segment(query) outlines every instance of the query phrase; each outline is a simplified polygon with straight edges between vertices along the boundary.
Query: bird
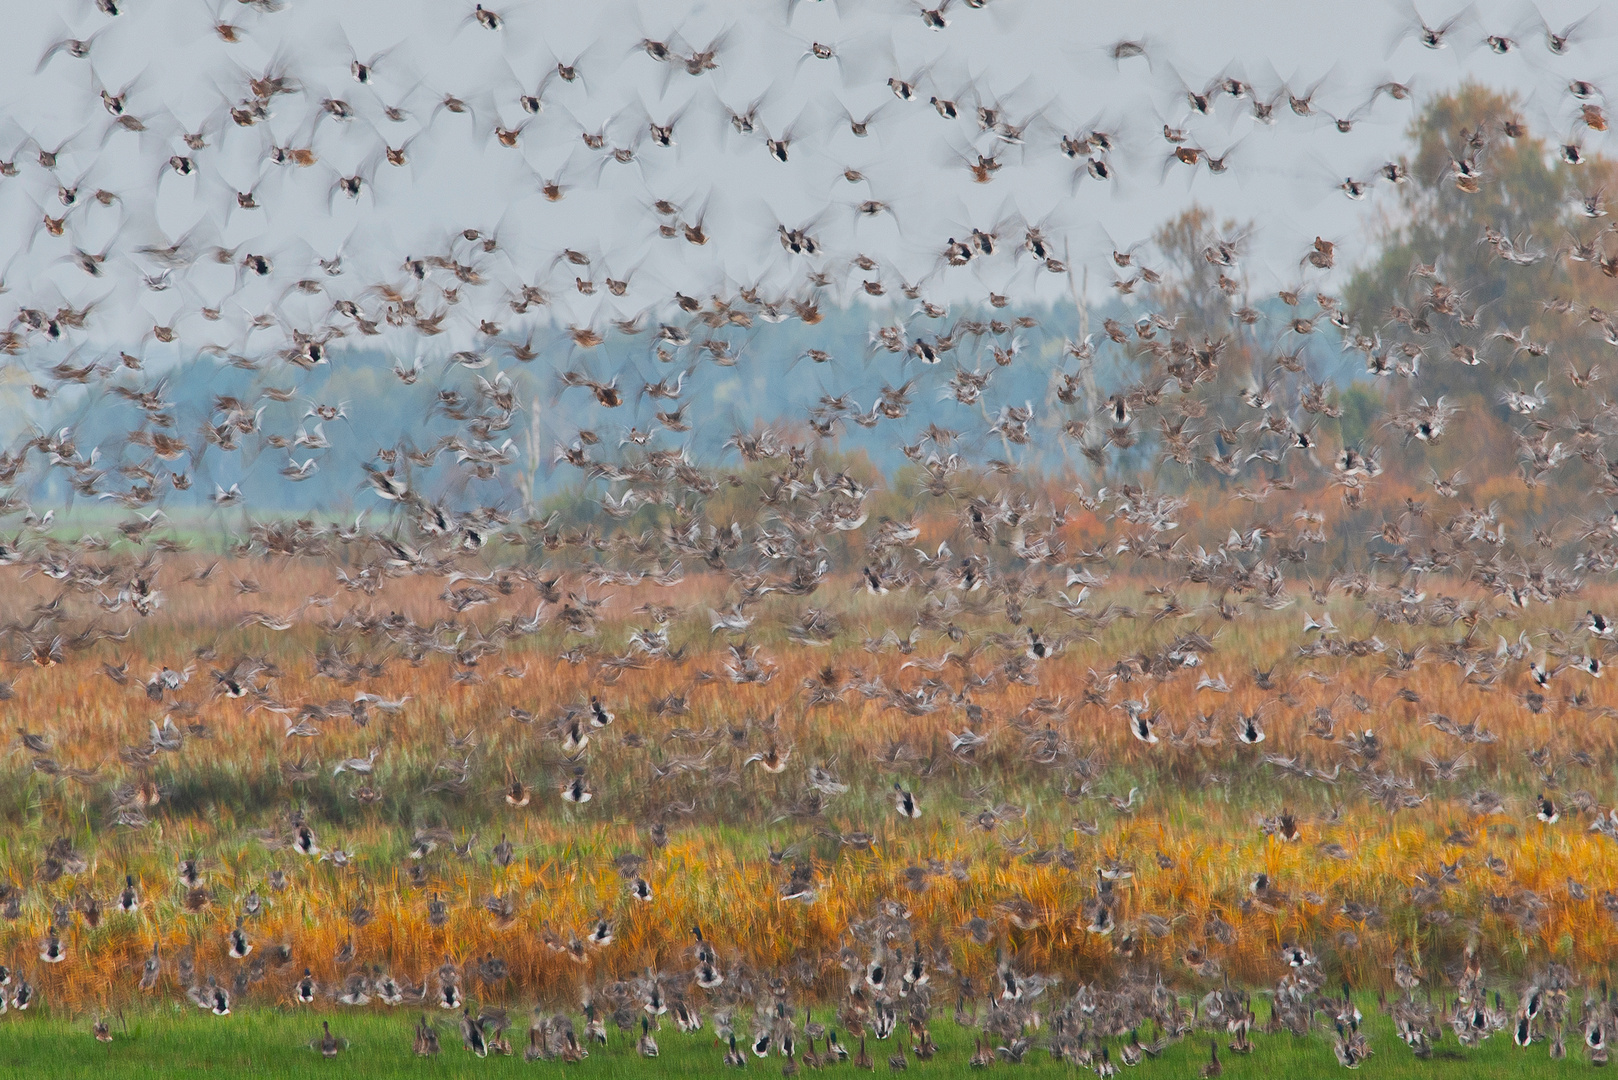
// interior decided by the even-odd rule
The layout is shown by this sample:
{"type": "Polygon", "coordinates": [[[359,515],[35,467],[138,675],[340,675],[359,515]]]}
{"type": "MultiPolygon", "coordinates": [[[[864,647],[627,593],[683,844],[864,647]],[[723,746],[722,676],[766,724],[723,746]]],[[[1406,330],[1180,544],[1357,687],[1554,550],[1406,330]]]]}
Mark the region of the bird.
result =
{"type": "Polygon", "coordinates": [[[39,953],[40,957],[44,962],[54,964],[61,963],[67,959],[67,950],[58,933],[57,927],[53,924],[49,928],[44,942],[39,953]]]}
{"type": "Polygon", "coordinates": [[[463,1047],[480,1058],[488,1056],[489,1048],[481,1017],[474,1017],[469,1007],[463,1009],[460,1023],[463,1047]]]}
{"type": "Polygon", "coordinates": [[[439,1053],[440,1047],[436,1030],[424,1014],[417,1022],[413,1046],[414,1053],[418,1056],[425,1057],[435,1056],[439,1053]]]}
{"type": "Polygon", "coordinates": [[[349,1045],[347,1040],[331,1032],[329,1022],[322,1021],[322,1035],[312,1041],[311,1046],[320,1052],[322,1056],[329,1059],[334,1058],[349,1045]]]}
{"type": "Polygon", "coordinates": [[[650,1033],[649,1026],[649,1020],[645,1017],[641,1018],[642,1033],[636,1044],[637,1053],[646,1058],[655,1058],[659,1056],[659,1049],[656,1041],[650,1033]]]}
{"type": "Polygon", "coordinates": [[[245,916],[238,916],[235,926],[227,936],[228,940],[227,949],[228,955],[235,959],[242,959],[251,953],[253,947],[246,934],[243,925],[245,920],[245,916]]]}

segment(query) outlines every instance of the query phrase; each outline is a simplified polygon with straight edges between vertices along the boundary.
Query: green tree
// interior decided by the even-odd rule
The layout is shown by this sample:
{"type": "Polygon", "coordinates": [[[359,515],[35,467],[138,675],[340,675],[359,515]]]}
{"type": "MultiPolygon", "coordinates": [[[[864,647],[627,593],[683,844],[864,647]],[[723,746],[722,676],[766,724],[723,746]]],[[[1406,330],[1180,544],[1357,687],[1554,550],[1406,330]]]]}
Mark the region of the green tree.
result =
{"type": "Polygon", "coordinates": [[[1252,228],[1252,222],[1244,224],[1231,219],[1217,222],[1211,209],[1195,203],[1154,231],[1152,243],[1164,260],[1161,283],[1155,294],[1155,301],[1181,317],[1185,332],[1199,336],[1229,332],[1232,309],[1242,305],[1225,289],[1241,287],[1243,276],[1240,261],[1245,238],[1252,228]],[[1234,266],[1224,264],[1222,250],[1235,258],[1234,266]]]}
{"type": "MultiPolygon", "coordinates": [[[[1538,342],[1567,337],[1565,321],[1545,308],[1545,300],[1569,293],[1571,282],[1558,254],[1564,239],[1577,232],[1570,194],[1576,189],[1571,168],[1557,160],[1556,148],[1528,130],[1516,97],[1470,83],[1430,101],[1409,127],[1412,151],[1397,162],[1406,177],[1399,185],[1398,208],[1377,238],[1379,255],[1354,275],[1345,292],[1348,312],[1362,334],[1379,337],[1383,344],[1411,345],[1422,351],[1420,376],[1410,395],[1491,398],[1514,378],[1530,387],[1547,376],[1552,357],[1535,357],[1494,333],[1503,329],[1538,342]],[[1475,356],[1480,364],[1457,362],[1475,356]]],[[[1605,166],[1582,166],[1592,174],[1605,166]]],[[[1566,352],[1560,340],[1552,353],[1566,352]]]]}
{"type": "MultiPolygon", "coordinates": [[[[1354,275],[1345,292],[1346,305],[1360,341],[1397,362],[1419,358],[1419,377],[1383,379],[1387,416],[1416,402],[1444,397],[1461,412],[1442,441],[1415,442],[1390,429],[1370,433],[1388,448],[1384,464],[1414,480],[1430,468],[1444,475],[1461,467],[1475,480],[1510,477],[1517,470],[1521,447],[1542,436],[1548,444],[1566,438],[1544,425],[1590,409],[1589,395],[1565,375],[1570,364],[1586,368],[1611,351],[1590,328],[1589,304],[1612,305],[1612,282],[1599,271],[1606,222],[1579,214],[1583,193],[1597,192],[1613,175],[1612,163],[1593,156],[1576,166],[1566,163],[1561,139],[1547,140],[1528,130],[1516,97],[1470,83],[1430,100],[1410,126],[1411,151],[1397,163],[1406,177],[1399,186],[1398,206],[1377,238],[1379,255],[1354,275]],[[1547,403],[1531,416],[1514,413],[1501,401],[1504,391],[1533,390],[1542,384],[1547,403]]],[[[1572,460],[1553,476],[1566,501],[1600,483],[1598,469],[1572,460]]]]}

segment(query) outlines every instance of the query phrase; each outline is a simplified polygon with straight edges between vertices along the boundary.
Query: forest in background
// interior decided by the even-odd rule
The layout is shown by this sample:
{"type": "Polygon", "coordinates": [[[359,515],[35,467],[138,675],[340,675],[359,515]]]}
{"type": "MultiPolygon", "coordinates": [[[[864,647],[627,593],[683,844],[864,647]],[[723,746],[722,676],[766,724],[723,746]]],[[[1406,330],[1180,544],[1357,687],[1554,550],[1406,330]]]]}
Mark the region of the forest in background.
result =
{"type": "MultiPolygon", "coordinates": [[[[664,321],[699,345],[674,352],[654,339],[655,326],[581,350],[564,331],[538,325],[528,339],[533,360],[493,362],[487,353],[434,356],[425,338],[418,358],[395,357],[355,339],[330,343],[326,360],[297,373],[297,394],[278,402],[260,392],[294,381],[273,370],[245,370],[216,355],[151,362],[173,409],[152,416],[116,388],[75,386],[71,373],[85,363],[116,362],[118,349],[86,344],[64,358],[28,352],[7,367],[12,416],[33,418],[12,440],[70,427],[80,442],[101,447],[103,473],[152,460],[140,433],[162,427],[188,436],[216,422],[221,398],[254,402],[263,431],[296,432],[276,440],[251,435],[234,460],[207,445],[166,466],[191,484],[141,500],[139,480],[106,497],[174,513],[207,508],[209,495],[237,484],[259,514],[311,508],[347,516],[368,505],[353,467],[385,446],[419,454],[415,484],[449,506],[487,505],[606,522],[598,507],[611,489],[598,470],[571,467],[558,452],[594,438],[595,461],[636,452],[626,435],[651,429],[646,383],[676,384],[698,369],[679,412],[691,427],[676,436],[691,459],[749,467],[729,445],[739,432],[804,445],[830,468],[851,468],[882,489],[883,512],[900,518],[926,511],[925,476],[903,450],[938,420],[961,432],[960,456],[992,472],[1011,470],[1055,491],[1134,483],[1186,497],[1195,512],[1220,513],[1237,489],[1281,481],[1324,492],[1334,486],[1333,462],[1345,447],[1378,454],[1383,471],[1369,497],[1383,509],[1430,492],[1432,480],[1464,475],[1466,499],[1533,524],[1590,511],[1587,494],[1618,491],[1606,459],[1583,451],[1580,428],[1608,420],[1578,412],[1618,339],[1599,313],[1613,298],[1615,265],[1603,246],[1609,223],[1600,199],[1613,166],[1600,158],[1569,166],[1550,142],[1532,133],[1470,148],[1490,181],[1473,192],[1456,183],[1455,163],[1468,157],[1467,139],[1515,114],[1515,100],[1473,84],[1430,99],[1410,128],[1395,198],[1376,201],[1363,256],[1356,237],[1331,237],[1301,253],[1292,286],[1261,294],[1240,254],[1254,222],[1220,221],[1200,206],[1163,225],[1147,249],[1118,254],[1118,277],[1105,300],[1082,302],[1031,312],[823,302],[808,316],[774,320],[674,311],[664,321]],[[1218,373],[1181,393],[1205,412],[1191,446],[1166,424],[1109,425],[1109,400],[1157,400],[1167,386],[1164,339],[1219,353],[1218,373]],[[484,485],[439,467],[459,449],[456,416],[499,371],[520,405],[488,439],[514,461],[484,485]],[[873,429],[844,422],[830,438],[815,438],[811,427],[826,398],[842,398],[864,411],[884,390],[907,386],[919,405],[873,429]],[[993,381],[995,401],[1024,403],[1031,416],[1013,443],[984,403],[950,400],[961,371],[993,381]],[[1442,438],[1417,442],[1379,418],[1441,399],[1462,417],[1442,438]],[[1290,415],[1312,445],[1250,448],[1241,437],[1275,411],[1290,415]],[[567,369],[617,380],[630,407],[611,410],[564,386],[567,369]],[[881,344],[884,326],[910,341],[953,345],[933,366],[881,344]],[[969,348],[960,324],[1012,323],[989,349],[969,348]],[[313,415],[313,404],[366,403],[365,425],[313,415]],[[1532,463],[1554,452],[1566,481],[1547,486],[1532,463]],[[280,474],[285,461],[318,463],[297,481],[280,474]],[[1316,288],[1329,267],[1343,284],[1340,296],[1316,288]],[[1501,388],[1519,390],[1532,411],[1507,403],[1501,388]],[[427,377],[400,380],[414,363],[427,377]]],[[[96,521],[106,499],[75,498],[69,476],[44,471],[11,490],[10,504],[61,505],[96,521]]],[[[653,505],[620,524],[634,529],[658,519],[653,505]]]]}

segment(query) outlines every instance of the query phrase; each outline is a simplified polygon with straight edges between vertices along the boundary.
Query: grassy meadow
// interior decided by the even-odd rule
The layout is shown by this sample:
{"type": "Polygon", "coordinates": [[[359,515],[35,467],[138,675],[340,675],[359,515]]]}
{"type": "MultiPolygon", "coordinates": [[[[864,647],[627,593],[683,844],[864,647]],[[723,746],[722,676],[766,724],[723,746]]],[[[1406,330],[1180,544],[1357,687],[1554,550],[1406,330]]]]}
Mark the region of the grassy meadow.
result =
{"type": "MultiPolygon", "coordinates": [[[[416,1057],[409,1042],[414,1016],[345,1012],[315,1016],[261,1008],[221,1022],[186,1014],[144,1013],[115,1025],[110,1045],[90,1039],[88,1025],[44,1016],[24,1024],[0,1024],[0,1065],[15,1075],[47,1075],[68,1080],[100,1080],[109,1075],[157,1075],[183,1080],[221,1074],[296,1079],[336,1074],[415,1077],[544,1075],[651,1078],[730,1074],[721,1062],[724,1049],[708,1031],[683,1035],[668,1029],[658,1035],[659,1057],[650,1060],[635,1053],[634,1038],[612,1034],[608,1045],[579,1062],[524,1062],[519,1039],[511,1057],[494,1054],[480,1061],[459,1046],[450,1023],[440,1021],[444,1046],[438,1057],[416,1057]],[[307,1044],[321,1035],[320,1018],[350,1043],[335,1059],[327,1060],[307,1044]]],[[[1575,1048],[1566,1061],[1550,1061],[1542,1044],[1520,1049],[1501,1037],[1464,1052],[1452,1045],[1425,1062],[1414,1059],[1386,1025],[1373,1018],[1369,1026],[1375,1054],[1363,1069],[1385,1077],[1432,1077],[1449,1080],[1519,1077],[1534,1080],[1587,1073],[1590,1068],[1575,1048]]],[[[1341,1075],[1326,1038],[1260,1037],[1251,1055],[1231,1054],[1220,1041],[1223,1076],[1231,1079],[1341,1075]]],[[[910,1056],[906,1071],[943,1080],[981,1073],[966,1063],[974,1049],[974,1033],[944,1020],[933,1032],[940,1051],[928,1062],[910,1056]]],[[[1193,1077],[1209,1057],[1207,1039],[1197,1037],[1172,1045],[1140,1072],[1193,1077]]],[[[1000,1061],[989,1069],[1030,1078],[1073,1076],[1076,1066],[1036,1049],[1019,1066],[1000,1061]]],[[[867,1041],[875,1072],[892,1075],[887,1060],[901,1041],[897,1036],[885,1042],[867,1041]]],[[[782,1059],[749,1057],[745,1072],[777,1073],[782,1059]]],[[[821,1066],[826,1074],[858,1074],[852,1062],[821,1066]]]]}

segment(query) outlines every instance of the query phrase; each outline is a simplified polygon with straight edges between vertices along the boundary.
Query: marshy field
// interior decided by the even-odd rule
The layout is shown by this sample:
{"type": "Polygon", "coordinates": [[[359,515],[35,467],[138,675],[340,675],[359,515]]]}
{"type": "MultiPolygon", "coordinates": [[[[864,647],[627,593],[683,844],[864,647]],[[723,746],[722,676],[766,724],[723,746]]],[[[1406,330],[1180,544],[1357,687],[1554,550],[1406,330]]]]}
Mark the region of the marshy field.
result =
{"type": "MultiPolygon", "coordinates": [[[[826,578],[808,600],[779,594],[791,577],[748,580],[758,600],[738,606],[717,574],[609,587],[598,571],[531,570],[514,549],[480,585],[387,571],[389,542],[304,528],[301,543],[344,545],[341,563],[378,569],[377,587],[330,588],[313,555],[169,554],[139,588],[162,605],[123,635],[31,661],[7,686],[15,736],[0,778],[10,1012],[0,1022],[0,1055],[27,1062],[43,1043],[71,1045],[64,1068],[135,1067],[180,1045],[199,1070],[245,1060],[265,1076],[316,1068],[324,1022],[357,1068],[411,1069],[423,1015],[451,1058],[472,1046],[628,1070],[649,1035],[665,1070],[719,1065],[733,1036],[748,1065],[831,1058],[828,1038],[882,1066],[896,1053],[920,1069],[962,1070],[976,1050],[1046,1068],[1127,1057],[1136,1043],[1189,1071],[1217,1040],[1229,1074],[1322,1066],[1361,1032],[1378,1068],[1427,1067],[1467,1074],[1597,1051],[1618,892],[1613,826],[1598,793],[1618,754],[1603,681],[1561,659],[1522,650],[1517,632],[1599,655],[1607,644],[1578,603],[1548,604],[1507,640],[1492,597],[1411,596],[1337,580],[1317,598],[1228,610],[1209,586],[1091,581],[1110,598],[1093,606],[1065,569],[962,583],[955,559],[934,569],[941,587],[873,591],[862,577],[826,578]]],[[[21,611],[48,623],[108,592],[70,589],[13,565],[3,572],[21,611]]],[[[116,550],[76,560],[75,574],[142,572],[116,550]]]]}

